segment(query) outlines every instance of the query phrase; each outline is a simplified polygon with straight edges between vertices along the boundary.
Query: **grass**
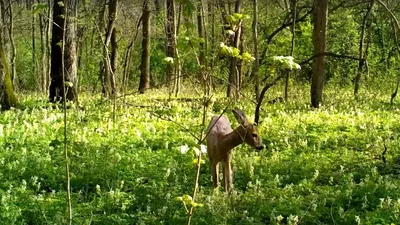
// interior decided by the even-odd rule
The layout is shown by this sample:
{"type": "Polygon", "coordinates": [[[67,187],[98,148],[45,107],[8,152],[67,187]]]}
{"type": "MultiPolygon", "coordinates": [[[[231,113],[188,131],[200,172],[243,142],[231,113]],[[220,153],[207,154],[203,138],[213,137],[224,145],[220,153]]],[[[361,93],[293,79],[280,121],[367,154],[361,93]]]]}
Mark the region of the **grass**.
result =
{"type": "MultiPolygon", "coordinates": [[[[220,190],[212,191],[210,166],[206,155],[200,172],[199,191],[196,201],[204,205],[195,209],[192,224],[398,224],[400,212],[399,147],[400,116],[399,105],[389,106],[390,89],[377,92],[362,91],[359,102],[353,100],[351,88],[328,85],[325,91],[324,106],[316,110],[309,107],[309,87],[298,85],[291,88],[289,102],[263,106],[259,131],[268,148],[258,154],[247,146],[241,146],[234,150],[233,164],[234,176],[234,192],[230,198],[220,190]],[[381,160],[385,145],[388,149],[385,155],[386,163],[381,160]]],[[[74,224],[184,224],[187,218],[182,203],[175,198],[192,192],[195,170],[194,164],[196,140],[180,127],[185,127],[195,134],[200,134],[202,106],[196,101],[165,100],[169,97],[161,90],[154,90],[143,96],[127,96],[125,104],[119,99],[115,124],[112,120],[112,105],[97,95],[81,94],[80,99],[82,107],[72,107],[68,112],[68,141],[71,158],[71,181],[74,224]],[[186,144],[190,150],[181,154],[181,148],[186,144]],[[176,124],[160,117],[171,119],[182,126],[176,124]]],[[[63,111],[37,99],[47,99],[42,96],[27,94],[22,97],[23,110],[10,110],[0,115],[0,224],[61,224],[66,221],[65,178],[63,151],[63,111]]],[[[207,117],[207,122],[215,114],[220,114],[227,101],[217,94],[207,117]]],[[[237,104],[253,119],[254,106],[251,102],[244,100],[237,104]]],[[[282,95],[283,87],[277,86],[270,90],[266,100],[282,95]]],[[[228,112],[231,121],[237,125],[232,114],[228,112]]],[[[197,96],[188,92],[188,97],[197,96]]]]}

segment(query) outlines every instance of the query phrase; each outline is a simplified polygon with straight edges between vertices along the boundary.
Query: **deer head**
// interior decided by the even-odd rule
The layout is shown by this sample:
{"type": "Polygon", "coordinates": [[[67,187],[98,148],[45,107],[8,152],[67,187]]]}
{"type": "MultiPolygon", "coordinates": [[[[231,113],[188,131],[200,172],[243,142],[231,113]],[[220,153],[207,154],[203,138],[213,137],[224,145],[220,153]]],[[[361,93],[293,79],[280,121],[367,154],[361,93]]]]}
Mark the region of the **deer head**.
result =
{"type": "Polygon", "coordinates": [[[239,123],[242,129],[238,129],[238,133],[239,133],[243,141],[252,147],[258,150],[264,149],[264,145],[262,144],[262,140],[259,135],[258,132],[257,124],[249,122],[249,121],[246,116],[242,110],[236,108],[232,110],[233,113],[236,119],[239,123]]]}

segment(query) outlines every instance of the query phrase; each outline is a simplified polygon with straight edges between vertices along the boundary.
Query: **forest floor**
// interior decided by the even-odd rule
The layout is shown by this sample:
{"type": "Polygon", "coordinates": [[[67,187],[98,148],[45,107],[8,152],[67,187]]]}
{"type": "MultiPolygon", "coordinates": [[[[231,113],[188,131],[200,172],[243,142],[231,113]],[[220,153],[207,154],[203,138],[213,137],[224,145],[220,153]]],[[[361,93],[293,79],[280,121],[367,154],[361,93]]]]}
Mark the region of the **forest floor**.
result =
{"type": "MultiPolygon", "coordinates": [[[[195,201],[203,205],[194,210],[192,224],[391,224],[400,224],[400,153],[399,149],[400,115],[400,104],[390,105],[390,90],[375,92],[362,91],[359,101],[353,100],[352,89],[327,85],[325,90],[323,107],[316,110],[309,107],[309,86],[291,87],[288,103],[264,104],[260,119],[259,132],[267,148],[259,153],[244,145],[236,148],[233,155],[234,191],[230,197],[221,190],[213,191],[209,161],[206,155],[202,155],[198,194],[195,201]]],[[[79,107],[72,106],[68,111],[68,147],[70,159],[73,219],[73,224],[185,224],[187,216],[182,202],[176,197],[193,194],[197,142],[190,133],[199,135],[202,129],[202,104],[198,101],[167,100],[168,96],[159,90],[152,90],[146,95],[127,96],[124,104],[122,98],[117,101],[114,120],[113,104],[97,95],[81,93],[79,107]]],[[[29,94],[22,97],[23,110],[10,110],[0,114],[0,224],[63,224],[66,220],[66,196],[65,161],[63,149],[63,113],[61,109],[47,104],[44,96],[29,94]]],[[[206,117],[207,124],[212,115],[219,114],[228,103],[227,99],[216,97],[206,117]]],[[[243,98],[240,103],[231,106],[242,108],[252,121],[255,105],[243,98]]],[[[282,95],[282,86],[276,86],[267,93],[266,101],[282,95]]],[[[234,127],[238,125],[229,109],[227,114],[234,127]]]]}

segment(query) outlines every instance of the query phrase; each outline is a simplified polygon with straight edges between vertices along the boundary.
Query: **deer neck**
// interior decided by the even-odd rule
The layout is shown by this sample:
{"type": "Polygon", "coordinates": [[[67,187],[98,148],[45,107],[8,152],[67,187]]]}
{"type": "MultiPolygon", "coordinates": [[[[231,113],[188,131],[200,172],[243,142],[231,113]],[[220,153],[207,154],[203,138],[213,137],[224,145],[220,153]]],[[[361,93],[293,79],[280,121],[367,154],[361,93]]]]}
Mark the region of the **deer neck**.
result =
{"type": "Polygon", "coordinates": [[[239,126],[230,133],[225,136],[221,142],[221,146],[223,146],[224,153],[227,153],[237,146],[243,143],[245,143],[244,142],[246,135],[246,131],[244,127],[243,126],[239,126]]]}

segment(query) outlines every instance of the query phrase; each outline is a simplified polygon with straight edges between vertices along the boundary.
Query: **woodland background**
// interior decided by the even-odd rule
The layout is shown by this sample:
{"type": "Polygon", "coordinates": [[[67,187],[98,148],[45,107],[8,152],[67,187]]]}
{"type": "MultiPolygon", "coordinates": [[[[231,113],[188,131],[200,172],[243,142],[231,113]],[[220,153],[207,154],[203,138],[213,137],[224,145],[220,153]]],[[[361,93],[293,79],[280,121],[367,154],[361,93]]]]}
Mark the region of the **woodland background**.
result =
{"type": "Polygon", "coordinates": [[[399,109],[396,97],[400,81],[399,62],[400,2],[395,0],[214,0],[144,0],[80,0],[42,1],[0,0],[0,91],[1,95],[0,142],[0,224],[300,224],[398,224],[400,208],[398,133],[400,129],[399,109]],[[212,115],[225,114],[237,125],[228,110],[240,106],[259,126],[259,132],[267,146],[263,152],[254,152],[248,147],[238,147],[234,154],[234,192],[229,195],[221,190],[212,190],[209,161],[201,151],[204,144],[205,128],[212,115]]]}

